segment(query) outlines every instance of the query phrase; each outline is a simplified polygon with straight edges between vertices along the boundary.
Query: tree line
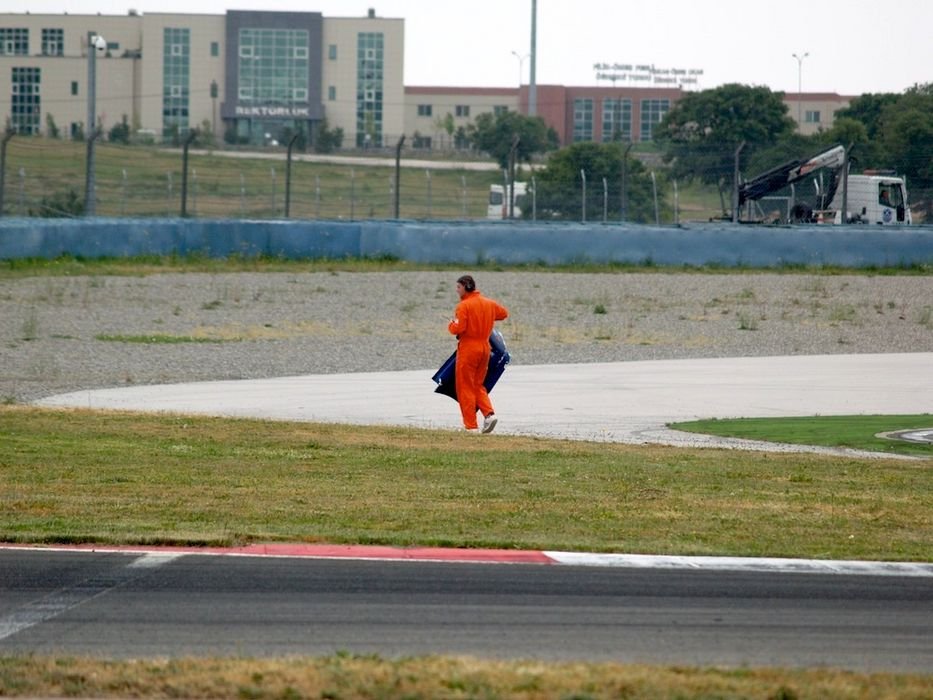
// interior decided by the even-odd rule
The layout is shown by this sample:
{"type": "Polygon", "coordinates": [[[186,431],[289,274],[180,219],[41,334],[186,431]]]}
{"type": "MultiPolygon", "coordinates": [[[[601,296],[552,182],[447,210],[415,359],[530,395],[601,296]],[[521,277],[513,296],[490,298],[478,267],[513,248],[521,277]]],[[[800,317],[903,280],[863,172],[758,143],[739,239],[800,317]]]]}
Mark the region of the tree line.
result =
{"type": "MultiPolygon", "coordinates": [[[[867,169],[891,170],[906,177],[913,207],[927,221],[933,220],[933,82],[915,86],[899,94],[862,94],[836,113],[832,128],[809,135],[799,134],[781,94],[767,88],[732,84],[687,94],[674,105],[654,131],[654,141],[665,167],[659,175],[670,181],[718,186],[721,192],[732,192],[736,149],[744,141],[739,157],[739,175],[745,179],[792,160],[809,157],[840,143],[849,148],[852,173],[867,169]]],[[[511,156],[528,166],[544,155],[543,165],[535,170],[538,215],[551,218],[577,218],[582,205],[578,194],[585,181],[609,184],[611,217],[650,222],[655,216],[649,170],[637,158],[627,158],[628,144],[617,142],[605,144],[585,142],[558,149],[556,137],[540,118],[509,113],[480,115],[466,130],[473,146],[489,154],[505,169],[511,156]]],[[[603,196],[599,185],[594,196],[603,196]]]]}

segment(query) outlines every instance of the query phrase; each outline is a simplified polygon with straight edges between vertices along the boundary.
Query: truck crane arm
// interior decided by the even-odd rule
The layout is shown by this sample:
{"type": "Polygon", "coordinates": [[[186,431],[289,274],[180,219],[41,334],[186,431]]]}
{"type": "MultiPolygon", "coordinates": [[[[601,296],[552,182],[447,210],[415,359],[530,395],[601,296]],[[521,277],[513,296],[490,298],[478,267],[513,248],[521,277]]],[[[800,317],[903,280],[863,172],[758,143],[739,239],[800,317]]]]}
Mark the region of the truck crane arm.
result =
{"type": "Polygon", "coordinates": [[[800,159],[788,162],[764,173],[740,185],[738,192],[738,201],[739,207],[747,201],[755,201],[771,193],[779,190],[804,178],[813,172],[822,168],[831,168],[837,171],[843,167],[845,160],[845,150],[843,146],[838,145],[807,159],[800,159]]]}

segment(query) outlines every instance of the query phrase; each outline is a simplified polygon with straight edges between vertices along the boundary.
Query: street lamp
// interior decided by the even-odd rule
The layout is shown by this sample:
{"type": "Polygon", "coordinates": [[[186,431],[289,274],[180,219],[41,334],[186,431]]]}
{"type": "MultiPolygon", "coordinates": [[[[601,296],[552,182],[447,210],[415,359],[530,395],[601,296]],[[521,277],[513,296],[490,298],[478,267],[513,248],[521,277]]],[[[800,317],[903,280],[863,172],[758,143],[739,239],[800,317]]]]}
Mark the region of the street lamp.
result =
{"type": "Polygon", "coordinates": [[[95,173],[94,142],[97,136],[97,131],[95,123],[96,101],[96,59],[98,55],[102,56],[106,55],[107,41],[101,36],[89,31],[88,36],[88,75],[87,98],[87,131],[86,135],[87,143],[86,167],[85,216],[95,216],[95,173]]]}
{"type": "Polygon", "coordinates": [[[802,132],[802,125],[803,125],[801,112],[802,96],[802,64],[804,59],[810,55],[806,52],[801,55],[795,53],[791,55],[798,61],[798,130],[802,132]]]}
{"type": "Polygon", "coordinates": [[[521,87],[523,75],[523,65],[525,60],[529,58],[529,54],[521,55],[515,51],[512,51],[511,54],[517,58],[519,62],[519,76],[518,83],[519,87],[521,87]]]}

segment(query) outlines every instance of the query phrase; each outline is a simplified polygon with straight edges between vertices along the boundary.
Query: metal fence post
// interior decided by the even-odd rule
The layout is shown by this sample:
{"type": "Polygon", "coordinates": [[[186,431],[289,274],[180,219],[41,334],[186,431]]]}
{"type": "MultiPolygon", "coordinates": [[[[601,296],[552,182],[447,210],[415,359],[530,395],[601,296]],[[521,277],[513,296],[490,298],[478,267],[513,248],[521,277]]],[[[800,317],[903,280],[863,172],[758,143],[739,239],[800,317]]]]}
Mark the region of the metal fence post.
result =
{"type": "Polygon", "coordinates": [[[395,163],[395,177],[394,200],[394,218],[399,220],[400,212],[400,167],[401,151],[405,138],[404,133],[399,139],[396,146],[395,163]]]}
{"type": "Polygon", "coordinates": [[[603,187],[603,223],[607,223],[608,207],[608,185],[606,177],[602,177],[603,187]]]}
{"type": "Polygon", "coordinates": [[[197,136],[197,129],[190,129],[183,145],[182,183],[181,202],[181,218],[187,218],[187,196],[188,174],[189,151],[190,145],[197,136]]]}
{"type": "Polygon", "coordinates": [[[587,186],[585,170],[581,169],[580,172],[582,180],[582,207],[581,222],[586,223],[586,184],[587,186]]]}
{"type": "Polygon", "coordinates": [[[655,216],[655,220],[656,226],[660,224],[658,195],[657,193],[656,174],[652,170],[650,174],[652,182],[654,205],[655,216]]]}
{"type": "Polygon", "coordinates": [[[0,217],[4,216],[4,195],[5,181],[7,145],[15,133],[15,131],[9,125],[5,131],[0,147],[0,217]]]}
{"type": "Polygon", "coordinates": [[[743,140],[738,146],[734,153],[733,189],[732,202],[732,223],[738,223],[739,191],[739,164],[740,154],[747,143],[743,140]]]}
{"type": "Polygon", "coordinates": [[[127,190],[128,176],[125,167],[122,171],[122,182],[121,205],[121,215],[126,217],[126,208],[127,190]]]}
{"type": "Polygon", "coordinates": [[[427,180],[427,190],[426,213],[426,218],[431,220],[432,212],[432,186],[431,174],[430,170],[425,169],[425,172],[427,180]]]}
{"type": "Polygon", "coordinates": [[[293,135],[288,144],[287,153],[286,176],[285,205],[285,211],[284,215],[287,220],[290,215],[290,196],[291,192],[292,156],[293,147],[301,132],[299,131],[293,135]]]}

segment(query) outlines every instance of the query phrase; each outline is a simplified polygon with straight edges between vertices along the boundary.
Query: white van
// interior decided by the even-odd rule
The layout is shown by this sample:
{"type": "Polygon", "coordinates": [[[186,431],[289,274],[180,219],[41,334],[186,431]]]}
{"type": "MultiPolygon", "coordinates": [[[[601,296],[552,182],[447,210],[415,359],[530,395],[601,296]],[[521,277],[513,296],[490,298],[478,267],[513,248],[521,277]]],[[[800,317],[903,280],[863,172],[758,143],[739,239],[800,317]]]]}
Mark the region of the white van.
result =
{"type": "MultiPolygon", "coordinates": [[[[506,194],[506,186],[501,184],[490,184],[489,198],[487,208],[487,219],[504,219],[509,218],[508,198],[506,194]]],[[[507,189],[514,190],[513,198],[515,202],[520,197],[527,194],[527,183],[523,182],[516,182],[507,189]]],[[[522,212],[520,208],[516,205],[514,208],[514,218],[521,218],[522,212]]]]}

